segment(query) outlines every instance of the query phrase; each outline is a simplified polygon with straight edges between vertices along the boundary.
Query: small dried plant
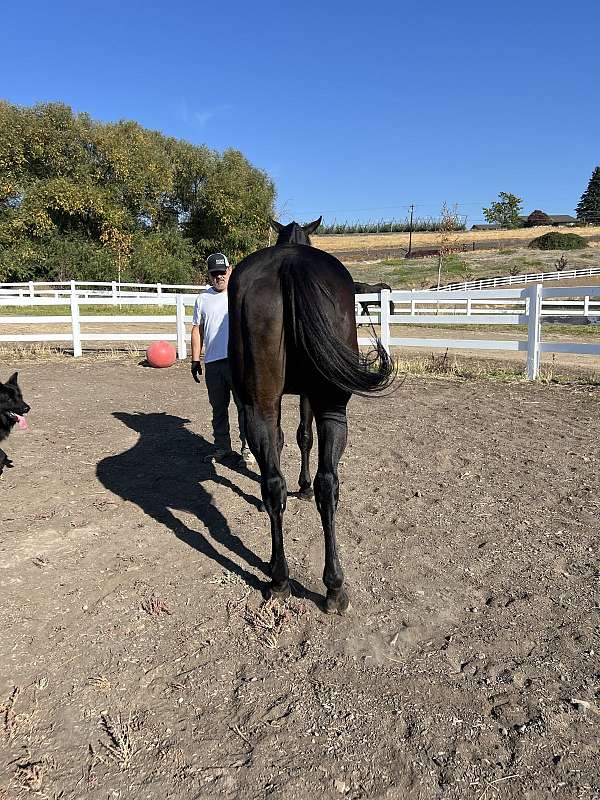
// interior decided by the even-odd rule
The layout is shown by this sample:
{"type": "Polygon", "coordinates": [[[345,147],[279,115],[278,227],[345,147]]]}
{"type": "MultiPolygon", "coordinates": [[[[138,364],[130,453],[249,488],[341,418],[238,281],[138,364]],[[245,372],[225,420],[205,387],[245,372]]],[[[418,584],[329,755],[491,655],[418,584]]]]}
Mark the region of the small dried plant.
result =
{"type": "Polygon", "coordinates": [[[124,720],[120,711],[115,720],[108,714],[101,714],[102,727],[109,738],[108,742],[100,742],[101,746],[107,751],[111,759],[118,764],[121,770],[125,770],[129,768],[134,753],[134,749],[132,735],[132,716],[129,712],[128,720],[124,720]]]}

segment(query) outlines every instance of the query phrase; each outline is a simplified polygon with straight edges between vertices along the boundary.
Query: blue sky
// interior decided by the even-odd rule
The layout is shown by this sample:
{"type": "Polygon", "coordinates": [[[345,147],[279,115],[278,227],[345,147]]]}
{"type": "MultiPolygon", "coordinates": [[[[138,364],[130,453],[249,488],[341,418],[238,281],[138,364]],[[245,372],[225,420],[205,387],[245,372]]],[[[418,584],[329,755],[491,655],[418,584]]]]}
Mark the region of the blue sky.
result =
{"type": "Polygon", "coordinates": [[[27,106],[40,101],[62,101],[101,120],[133,119],[147,127],[219,150],[235,146],[273,178],[278,192],[277,207],[283,221],[306,221],[323,214],[327,220],[404,218],[412,201],[419,216],[438,216],[442,202],[457,204],[470,223],[483,219],[481,209],[504,190],[521,196],[526,213],[538,207],[550,213],[572,213],[596,165],[600,164],[600,65],[597,42],[600,25],[600,1],[562,3],[534,0],[498,2],[326,2],[205,2],[153,3],[125,0],[86,4],[64,0],[33,0],[3,9],[0,98],[27,106]]]}

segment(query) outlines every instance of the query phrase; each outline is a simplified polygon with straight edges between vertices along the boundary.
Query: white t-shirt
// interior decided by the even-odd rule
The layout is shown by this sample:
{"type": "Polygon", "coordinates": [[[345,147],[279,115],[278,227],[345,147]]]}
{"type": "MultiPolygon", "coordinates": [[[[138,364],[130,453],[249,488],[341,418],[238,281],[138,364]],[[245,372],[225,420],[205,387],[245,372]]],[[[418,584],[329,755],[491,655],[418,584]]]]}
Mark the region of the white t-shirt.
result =
{"type": "Polygon", "coordinates": [[[227,358],[228,336],[228,301],[227,290],[218,293],[211,287],[205,292],[198,295],[195,304],[193,316],[193,324],[203,326],[205,363],[227,358]]]}

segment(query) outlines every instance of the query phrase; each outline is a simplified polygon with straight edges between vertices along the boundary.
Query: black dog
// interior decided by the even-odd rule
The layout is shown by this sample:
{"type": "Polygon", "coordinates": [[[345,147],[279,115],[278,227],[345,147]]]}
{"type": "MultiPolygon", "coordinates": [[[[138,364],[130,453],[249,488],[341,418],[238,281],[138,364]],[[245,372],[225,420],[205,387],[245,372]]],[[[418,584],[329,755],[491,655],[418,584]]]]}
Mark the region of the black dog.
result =
{"type": "MultiPolygon", "coordinates": [[[[30,406],[24,402],[17,380],[19,374],[15,372],[5,384],[0,383],[0,442],[8,437],[14,425],[18,423],[19,427],[23,429],[27,429],[27,422],[24,415],[30,411],[30,406]]],[[[0,477],[2,474],[4,467],[12,467],[13,463],[2,449],[0,449],[0,477]]]]}

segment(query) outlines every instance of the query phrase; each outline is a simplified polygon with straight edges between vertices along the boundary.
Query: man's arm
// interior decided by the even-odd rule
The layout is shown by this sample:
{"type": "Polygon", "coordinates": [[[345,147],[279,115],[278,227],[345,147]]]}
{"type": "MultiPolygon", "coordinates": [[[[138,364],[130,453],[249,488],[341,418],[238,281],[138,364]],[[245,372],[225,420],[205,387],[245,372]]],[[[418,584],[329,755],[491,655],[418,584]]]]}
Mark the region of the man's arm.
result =
{"type": "Polygon", "coordinates": [[[199,361],[203,346],[203,325],[192,325],[191,338],[192,361],[199,361]]]}
{"type": "Polygon", "coordinates": [[[200,294],[195,302],[191,335],[192,362],[191,367],[191,372],[195,382],[200,383],[199,375],[203,374],[200,359],[203,345],[204,333],[204,329],[202,315],[202,297],[200,294]]]}
{"type": "Polygon", "coordinates": [[[200,358],[203,345],[203,325],[193,325],[192,328],[191,337],[192,357],[191,370],[192,376],[196,383],[200,383],[199,375],[202,375],[202,368],[200,358]]]}

